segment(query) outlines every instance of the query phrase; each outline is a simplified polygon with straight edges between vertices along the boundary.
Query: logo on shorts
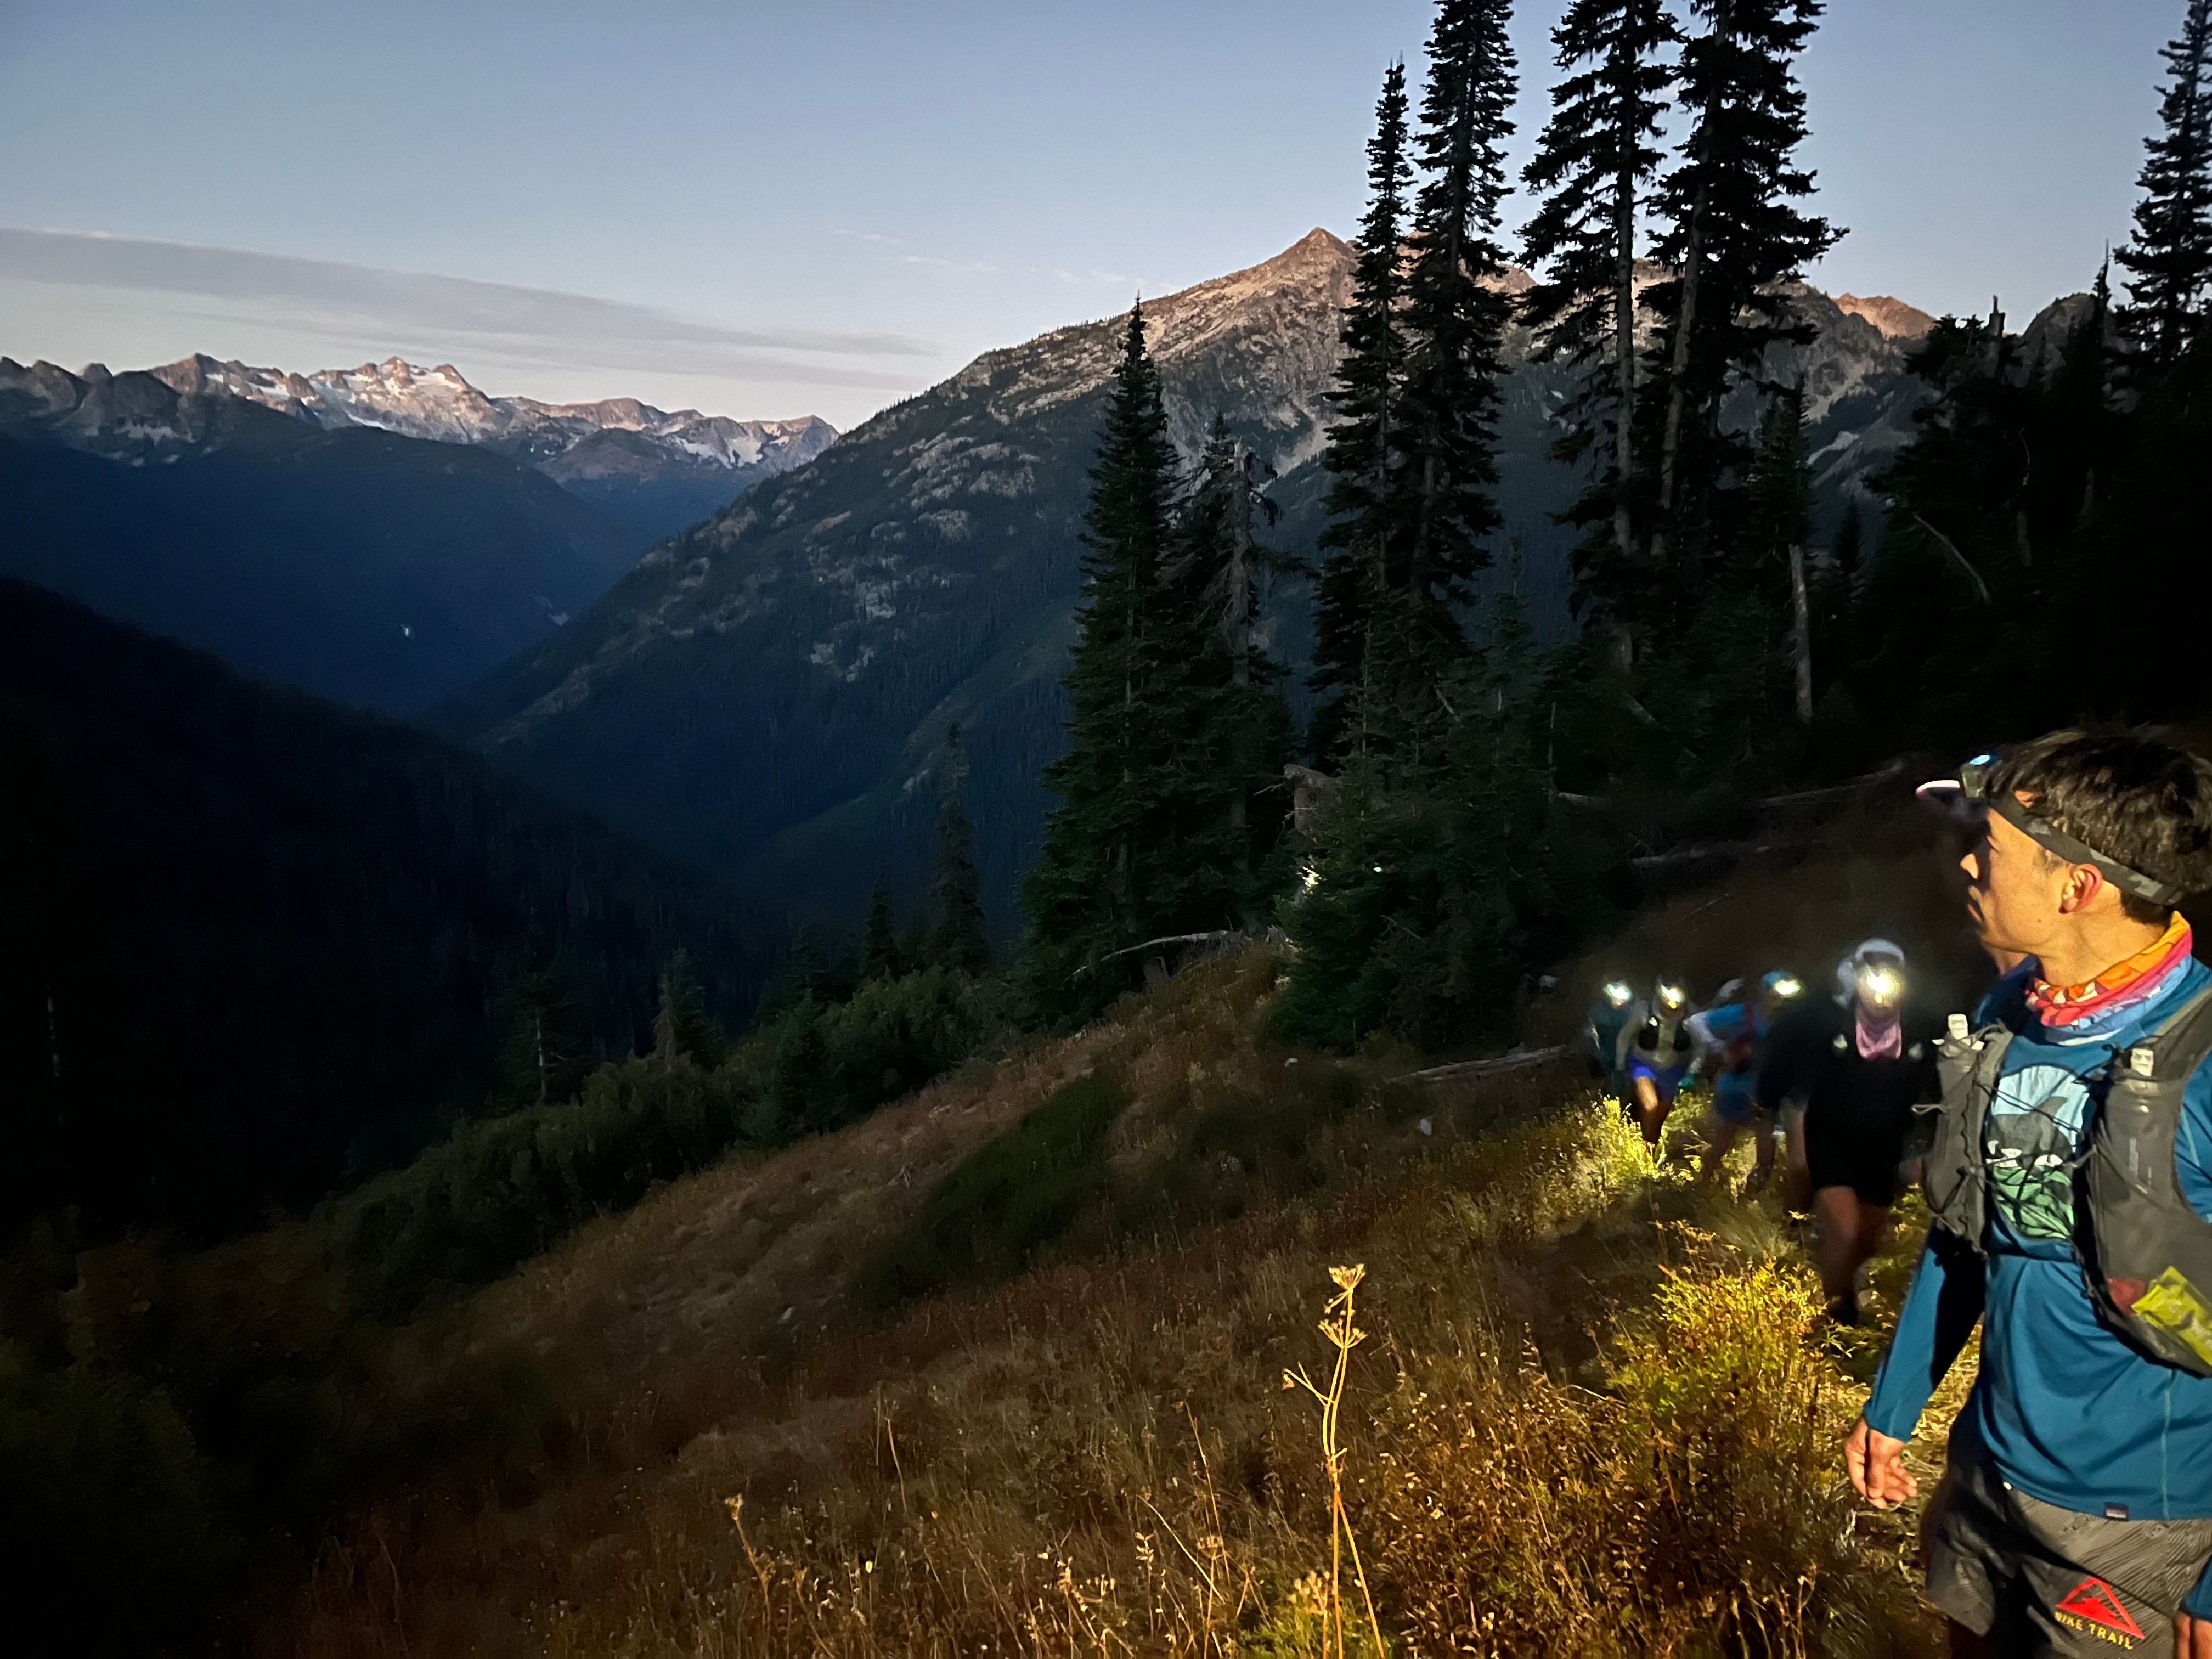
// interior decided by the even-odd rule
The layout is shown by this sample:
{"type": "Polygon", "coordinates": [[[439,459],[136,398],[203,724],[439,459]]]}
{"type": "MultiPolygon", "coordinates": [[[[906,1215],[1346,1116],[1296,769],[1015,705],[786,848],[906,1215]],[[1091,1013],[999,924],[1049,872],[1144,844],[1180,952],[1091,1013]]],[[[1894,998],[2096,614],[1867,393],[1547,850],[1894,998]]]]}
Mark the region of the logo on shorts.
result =
{"type": "Polygon", "coordinates": [[[2130,1650],[2145,1635],[2109,1584],[2093,1576],[2085,1579],[2054,1607],[2054,1617],[2063,1626],[2092,1635],[2130,1650]]]}

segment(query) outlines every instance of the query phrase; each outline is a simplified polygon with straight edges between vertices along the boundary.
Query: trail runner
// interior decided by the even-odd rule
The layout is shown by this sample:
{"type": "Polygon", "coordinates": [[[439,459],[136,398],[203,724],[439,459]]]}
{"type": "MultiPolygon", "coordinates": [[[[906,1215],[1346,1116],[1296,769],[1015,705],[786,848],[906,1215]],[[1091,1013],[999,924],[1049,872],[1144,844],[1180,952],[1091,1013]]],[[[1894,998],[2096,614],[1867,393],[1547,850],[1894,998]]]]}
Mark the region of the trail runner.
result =
{"type": "Polygon", "coordinates": [[[1802,1101],[1802,1112],[1790,1121],[1794,1162],[1806,1171],[1816,1226],[1815,1260],[1832,1318],[1846,1326],[1858,1322],[1856,1274],[1886,1240],[1916,1105],[1933,1098],[1936,1082],[1935,1024],[1908,1007],[1903,951],[1885,939],[1869,939],[1838,966],[1837,997],[1794,1012],[1777,1026],[1760,1071],[1758,1095],[1762,1109],[1774,1114],[1793,1099],[1802,1101]]]}
{"type": "Polygon", "coordinates": [[[1802,994],[1802,981],[1789,969],[1775,969],[1762,976],[1756,996],[1725,1002],[1692,1017],[1687,1024],[1700,1048],[1700,1061],[1713,1077],[1708,1145],[1699,1172],[1700,1183],[1709,1183],[1719,1174],[1737,1138],[1748,1127],[1754,1136],[1754,1166],[1744,1189],[1747,1195],[1759,1191],[1772,1176],[1776,1158],[1772,1114],[1761,1109],[1756,1085],[1775,1019],[1802,994]]]}
{"type": "Polygon", "coordinates": [[[1928,1595],[1951,1620],[1954,1655],[2135,1654],[2212,1659],[2212,976],[2195,958],[2178,899],[2212,883],[2212,765],[2160,742],[2122,732],[2058,732],[1964,767],[1960,778],[1922,789],[1984,805],[1983,837],[1966,857],[1969,917],[1987,948],[2023,958],[1944,1042],[1945,1097],[1927,1160],[1926,1192],[1936,1219],[1871,1397],[1845,1448],[1853,1486],[1884,1507],[1916,1493],[1900,1455],[1929,1399],[1980,1319],[1981,1368],[1949,1437],[1948,1468],[1928,1514],[1928,1595]]]}
{"type": "Polygon", "coordinates": [[[1694,1042],[1686,1026],[1687,991],[1680,981],[1662,977],[1656,984],[1650,997],[1637,1004],[1619,1037],[1618,1064],[1629,1080],[1637,1115],[1647,1147],[1656,1154],[1660,1148],[1662,1133],[1692,1054],[1694,1042]]]}

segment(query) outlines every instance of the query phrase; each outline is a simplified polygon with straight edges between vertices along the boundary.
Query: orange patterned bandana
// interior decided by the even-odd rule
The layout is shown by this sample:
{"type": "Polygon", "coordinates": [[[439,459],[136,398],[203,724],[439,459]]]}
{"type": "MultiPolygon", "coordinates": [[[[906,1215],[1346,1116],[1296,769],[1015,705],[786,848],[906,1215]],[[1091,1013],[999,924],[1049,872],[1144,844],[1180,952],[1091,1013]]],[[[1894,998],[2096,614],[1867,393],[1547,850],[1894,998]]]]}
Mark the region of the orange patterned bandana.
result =
{"type": "Polygon", "coordinates": [[[2058,987],[2038,977],[2031,984],[2027,1000],[2047,1026],[2071,1026],[2085,1023],[2156,994],[2189,960],[2193,944],[2191,930],[2185,918],[2177,910],[2163,933],[2150,945],[2079,985],[2058,987]]]}

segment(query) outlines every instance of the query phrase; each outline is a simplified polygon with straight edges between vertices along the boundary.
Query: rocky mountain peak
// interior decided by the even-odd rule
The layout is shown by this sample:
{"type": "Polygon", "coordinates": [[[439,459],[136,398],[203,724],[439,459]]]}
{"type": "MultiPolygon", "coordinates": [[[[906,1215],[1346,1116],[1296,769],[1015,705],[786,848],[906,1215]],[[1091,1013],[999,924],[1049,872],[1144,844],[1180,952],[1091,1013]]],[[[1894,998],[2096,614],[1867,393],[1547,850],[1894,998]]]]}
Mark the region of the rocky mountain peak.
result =
{"type": "Polygon", "coordinates": [[[1891,296],[1859,296],[1846,293],[1835,297],[1835,305],[1844,313],[1865,320],[1890,339],[1914,340],[1923,337],[1934,328],[1936,319],[1908,303],[1891,296]]]}

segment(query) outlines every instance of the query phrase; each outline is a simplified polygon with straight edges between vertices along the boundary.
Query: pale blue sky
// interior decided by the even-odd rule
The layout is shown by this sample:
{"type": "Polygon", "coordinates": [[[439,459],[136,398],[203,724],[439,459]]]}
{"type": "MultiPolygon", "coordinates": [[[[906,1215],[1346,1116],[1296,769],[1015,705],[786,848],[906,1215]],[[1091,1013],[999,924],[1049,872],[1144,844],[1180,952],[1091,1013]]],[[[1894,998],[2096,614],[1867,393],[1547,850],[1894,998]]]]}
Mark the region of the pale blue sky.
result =
{"type": "MultiPolygon", "coordinates": [[[[201,349],[305,371],[398,352],[450,359],[487,390],[560,398],[626,393],[748,416],[820,412],[843,427],[980,351],[1267,258],[1318,223],[1346,234],[1360,210],[1362,153],[1380,74],[1395,54],[1417,63],[1430,9],[1422,0],[1120,0],[1111,6],[1000,0],[489,3],[484,0],[0,0],[0,227],[121,238],[0,235],[0,353],[135,367],[201,349]]],[[[1930,310],[1981,308],[1994,291],[2017,314],[2087,282],[2106,242],[2125,237],[2141,138],[2155,119],[2156,46],[2177,27],[2181,0],[1838,0],[1806,63],[1823,210],[1853,231],[1815,277],[1832,289],[1894,294],[1930,310]]],[[[1522,0],[1525,153],[1550,73],[1545,37],[1564,0],[1522,0]]]]}

